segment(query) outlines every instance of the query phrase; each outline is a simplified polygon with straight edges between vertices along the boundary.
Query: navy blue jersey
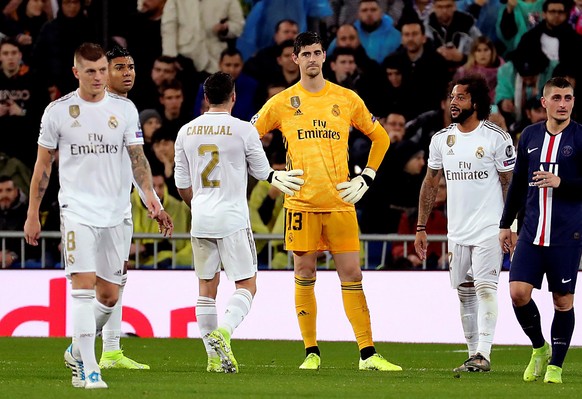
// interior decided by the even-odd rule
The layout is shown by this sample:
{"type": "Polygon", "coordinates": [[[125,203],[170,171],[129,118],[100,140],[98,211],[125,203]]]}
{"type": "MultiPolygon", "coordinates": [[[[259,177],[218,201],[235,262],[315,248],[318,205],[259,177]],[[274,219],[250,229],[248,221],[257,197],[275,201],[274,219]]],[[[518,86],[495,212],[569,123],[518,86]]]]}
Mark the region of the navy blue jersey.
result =
{"type": "Polygon", "coordinates": [[[582,232],[582,125],[572,121],[560,134],[552,135],[546,131],[545,121],[527,127],[521,135],[518,147],[516,163],[500,225],[501,228],[509,228],[521,208],[524,213],[524,220],[518,239],[542,246],[578,246],[582,244],[581,236],[582,232]],[[560,177],[561,181],[558,188],[540,188],[534,185],[533,173],[540,170],[548,171],[560,177]]]}

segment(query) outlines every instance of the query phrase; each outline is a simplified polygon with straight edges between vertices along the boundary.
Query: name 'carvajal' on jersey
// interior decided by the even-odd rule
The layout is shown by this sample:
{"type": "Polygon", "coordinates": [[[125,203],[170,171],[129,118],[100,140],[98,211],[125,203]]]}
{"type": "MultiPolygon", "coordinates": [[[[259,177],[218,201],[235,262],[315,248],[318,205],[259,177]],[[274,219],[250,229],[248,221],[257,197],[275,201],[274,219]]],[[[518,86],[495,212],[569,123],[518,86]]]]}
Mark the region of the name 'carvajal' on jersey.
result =
{"type": "Polygon", "coordinates": [[[221,135],[232,136],[231,126],[218,125],[212,126],[214,125],[200,125],[196,126],[190,126],[187,130],[186,135],[221,135]]]}

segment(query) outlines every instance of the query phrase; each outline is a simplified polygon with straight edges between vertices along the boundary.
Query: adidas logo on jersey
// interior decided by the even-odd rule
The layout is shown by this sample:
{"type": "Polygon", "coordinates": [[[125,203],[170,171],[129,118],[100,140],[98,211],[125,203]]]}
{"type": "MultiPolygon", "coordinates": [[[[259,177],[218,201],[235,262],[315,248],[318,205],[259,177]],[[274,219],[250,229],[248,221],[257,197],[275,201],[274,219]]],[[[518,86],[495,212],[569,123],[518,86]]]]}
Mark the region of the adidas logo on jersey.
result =
{"type": "Polygon", "coordinates": [[[81,127],[81,124],[77,121],[79,120],[74,120],[74,121],[71,125],[70,127],[73,128],[77,127],[81,127]]]}
{"type": "Polygon", "coordinates": [[[117,276],[121,276],[122,274],[122,270],[116,270],[118,271],[114,272],[114,275],[117,276]]]}
{"type": "Polygon", "coordinates": [[[447,155],[455,155],[452,148],[447,152],[447,155]]]}
{"type": "Polygon", "coordinates": [[[299,116],[304,114],[299,110],[301,109],[297,109],[297,110],[294,114],[294,116],[299,116]]]}
{"type": "Polygon", "coordinates": [[[492,269],[493,270],[489,273],[492,275],[495,276],[499,275],[498,274],[496,269],[492,269]]]}

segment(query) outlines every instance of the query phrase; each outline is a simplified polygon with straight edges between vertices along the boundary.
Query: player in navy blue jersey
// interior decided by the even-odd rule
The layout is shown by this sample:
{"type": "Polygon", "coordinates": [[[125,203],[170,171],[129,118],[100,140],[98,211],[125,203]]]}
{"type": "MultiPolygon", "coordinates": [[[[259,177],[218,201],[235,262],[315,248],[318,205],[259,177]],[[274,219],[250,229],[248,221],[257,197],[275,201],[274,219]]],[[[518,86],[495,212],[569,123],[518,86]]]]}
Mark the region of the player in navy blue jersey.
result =
{"type": "Polygon", "coordinates": [[[536,381],[545,371],[544,383],[562,383],[562,365],[569,347],[574,328],[575,319],[573,306],[576,280],[582,252],[582,126],[570,118],[574,104],[573,87],[565,78],[556,77],[548,80],[543,89],[542,105],[547,111],[547,120],[527,127],[521,135],[518,147],[516,163],[500,225],[500,243],[505,253],[513,247],[509,228],[521,208],[524,213],[524,219],[510,269],[510,292],[517,320],[532,343],[533,351],[530,362],[523,375],[524,381],[536,381]],[[541,288],[544,273],[547,279],[549,291],[552,292],[555,312],[551,328],[551,345],[546,342],[542,333],[539,310],[531,297],[533,288],[541,288]]]}

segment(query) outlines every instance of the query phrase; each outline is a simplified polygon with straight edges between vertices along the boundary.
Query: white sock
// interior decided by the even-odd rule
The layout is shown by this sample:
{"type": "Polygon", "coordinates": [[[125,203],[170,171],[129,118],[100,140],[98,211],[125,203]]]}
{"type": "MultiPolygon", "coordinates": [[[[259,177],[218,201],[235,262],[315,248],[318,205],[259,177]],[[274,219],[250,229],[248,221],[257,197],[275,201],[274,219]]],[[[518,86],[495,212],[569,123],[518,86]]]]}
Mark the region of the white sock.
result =
{"type": "Polygon", "coordinates": [[[468,349],[469,357],[473,355],[477,352],[477,347],[479,339],[478,318],[478,303],[476,295],[475,287],[471,287],[459,286],[457,289],[458,296],[460,301],[460,312],[462,325],[468,349]]]}
{"type": "Polygon", "coordinates": [[[475,286],[478,303],[478,323],[479,339],[477,351],[490,361],[491,350],[498,316],[497,283],[489,282],[484,282],[476,282],[475,286]]]}
{"type": "Polygon", "coordinates": [[[223,320],[220,327],[226,329],[231,336],[234,331],[244,319],[249,312],[252,304],[253,296],[247,289],[239,288],[233,294],[228,303],[223,320]]]}
{"type": "Polygon", "coordinates": [[[216,329],[218,325],[216,305],[215,299],[207,297],[200,296],[197,301],[196,310],[196,316],[199,329],[206,351],[209,357],[217,356],[216,352],[211,347],[208,343],[207,335],[216,329]]]}
{"type": "Polygon", "coordinates": [[[122,278],[122,282],[120,286],[118,300],[107,322],[103,327],[102,333],[103,345],[103,352],[120,350],[120,342],[122,319],[122,298],[123,292],[127,279],[127,273],[122,278]]]}
{"type": "Polygon", "coordinates": [[[74,346],[73,353],[74,357],[77,348],[81,359],[83,361],[86,375],[94,371],[100,372],[95,356],[95,346],[96,322],[92,303],[95,297],[95,290],[85,289],[72,289],[72,299],[71,303],[72,307],[73,331],[74,338],[73,339],[74,346]]]}
{"type": "Polygon", "coordinates": [[[92,301],[92,305],[95,319],[96,323],[96,332],[100,332],[108,320],[111,314],[115,307],[115,304],[113,307],[109,307],[99,302],[95,297],[92,301]]]}

